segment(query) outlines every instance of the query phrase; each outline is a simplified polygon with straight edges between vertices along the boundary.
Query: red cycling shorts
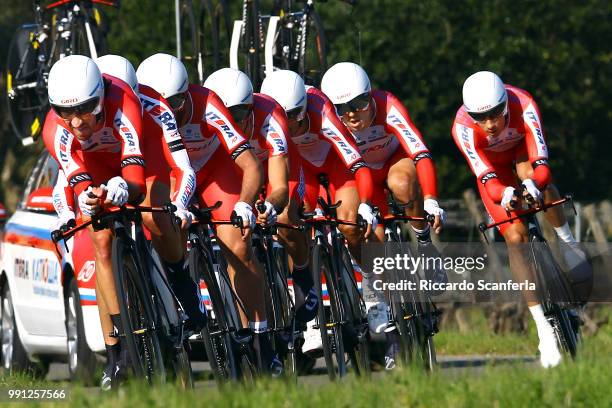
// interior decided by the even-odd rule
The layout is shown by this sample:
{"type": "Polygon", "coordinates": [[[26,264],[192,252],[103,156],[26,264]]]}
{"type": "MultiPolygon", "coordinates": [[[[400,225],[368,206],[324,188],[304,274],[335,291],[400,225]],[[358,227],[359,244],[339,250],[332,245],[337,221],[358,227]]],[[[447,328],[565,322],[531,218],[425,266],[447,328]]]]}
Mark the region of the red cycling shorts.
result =
{"type": "Polygon", "coordinates": [[[229,220],[235,204],[239,200],[242,187],[242,181],[243,175],[242,171],[235,163],[227,152],[221,148],[216,151],[203,168],[198,171],[196,177],[196,192],[200,205],[205,206],[212,206],[218,201],[222,202],[221,207],[213,211],[212,214],[214,220],[229,220]]]}
{"type": "Polygon", "coordinates": [[[325,189],[319,185],[318,175],[321,173],[327,174],[330,184],[330,190],[333,200],[337,191],[344,188],[357,188],[354,174],[349,171],[341,160],[337,155],[330,152],[322,166],[317,167],[306,160],[302,160],[302,168],[304,183],[304,188],[303,201],[308,210],[313,211],[317,204],[317,197],[321,196],[325,198],[325,189]]]}

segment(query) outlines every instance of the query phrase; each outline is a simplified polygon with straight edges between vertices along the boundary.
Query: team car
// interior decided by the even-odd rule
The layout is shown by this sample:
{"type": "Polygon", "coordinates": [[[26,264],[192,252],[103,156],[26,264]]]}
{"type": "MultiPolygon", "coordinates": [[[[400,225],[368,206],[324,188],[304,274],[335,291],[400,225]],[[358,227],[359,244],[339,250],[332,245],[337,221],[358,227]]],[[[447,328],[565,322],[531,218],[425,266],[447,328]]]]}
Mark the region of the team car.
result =
{"type": "Polygon", "coordinates": [[[52,361],[67,361],[71,379],[77,379],[85,383],[93,383],[98,359],[97,354],[105,350],[95,293],[95,267],[93,247],[87,231],[82,231],[65,243],[55,245],[51,239],[51,232],[59,226],[52,202],[52,190],[58,175],[58,164],[47,152],[42,153],[28,178],[25,190],[17,209],[6,222],[2,242],[0,266],[1,361],[5,371],[12,372],[28,370],[44,373],[52,361]]]}

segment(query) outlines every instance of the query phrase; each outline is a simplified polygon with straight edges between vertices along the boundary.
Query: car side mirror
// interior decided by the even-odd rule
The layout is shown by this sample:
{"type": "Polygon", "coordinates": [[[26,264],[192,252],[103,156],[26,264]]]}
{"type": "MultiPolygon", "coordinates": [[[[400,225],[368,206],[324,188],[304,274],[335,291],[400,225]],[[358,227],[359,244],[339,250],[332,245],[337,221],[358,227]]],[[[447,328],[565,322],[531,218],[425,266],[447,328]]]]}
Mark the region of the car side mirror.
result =
{"type": "Polygon", "coordinates": [[[54,190],[50,187],[45,187],[34,190],[28,197],[26,204],[26,210],[42,212],[56,212],[53,205],[52,190],[54,190]]]}

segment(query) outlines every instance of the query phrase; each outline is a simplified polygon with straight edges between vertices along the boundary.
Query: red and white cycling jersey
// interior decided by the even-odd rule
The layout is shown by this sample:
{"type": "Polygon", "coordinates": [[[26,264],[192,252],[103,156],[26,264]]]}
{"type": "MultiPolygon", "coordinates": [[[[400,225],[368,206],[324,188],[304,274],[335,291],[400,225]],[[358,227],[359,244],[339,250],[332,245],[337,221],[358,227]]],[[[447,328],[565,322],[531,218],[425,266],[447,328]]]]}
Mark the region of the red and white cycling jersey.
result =
{"type": "Polygon", "coordinates": [[[394,155],[400,146],[409,158],[414,161],[422,190],[424,195],[437,196],[437,188],[435,167],[429,151],[422,139],[420,132],[413,123],[406,108],[400,100],[391,93],[383,90],[374,90],[371,94],[375,111],[375,116],[370,127],[359,131],[351,132],[362,156],[369,167],[375,170],[382,169],[394,155]]]}
{"type": "Polygon", "coordinates": [[[455,142],[464,155],[477,179],[486,187],[487,193],[493,201],[500,202],[506,185],[500,183],[497,172],[504,168],[512,166],[513,162],[520,158],[520,152],[525,149],[527,158],[534,167],[533,180],[541,190],[551,182],[551,173],[547,163],[548,151],[540,118],[539,110],[533,98],[528,92],[509,85],[505,85],[508,95],[508,113],[507,126],[495,137],[489,135],[468,115],[463,105],[458,111],[452,129],[452,134],[455,142]]]}
{"type": "Polygon", "coordinates": [[[228,152],[234,160],[239,154],[250,147],[246,138],[243,133],[234,123],[229,112],[219,97],[209,89],[190,83],[187,94],[191,101],[192,112],[188,122],[179,129],[183,142],[186,146],[192,167],[197,173],[207,164],[213,155],[220,147],[228,152]]]}
{"type": "Polygon", "coordinates": [[[349,133],[337,115],[334,107],[330,100],[319,90],[313,87],[307,87],[307,114],[309,121],[309,128],[304,134],[292,137],[292,141],[296,145],[303,160],[315,167],[322,167],[331,151],[340,157],[345,166],[353,172],[360,167],[365,166],[365,162],[355,146],[349,133]]]}
{"type": "Polygon", "coordinates": [[[254,129],[250,138],[249,142],[255,154],[262,164],[270,157],[279,156],[283,156],[288,154],[288,142],[290,134],[287,125],[287,120],[283,109],[275,100],[268,96],[257,92],[253,96],[254,129]]]}
{"type": "Polygon", "coordinates": [[[190,160],[186,149],[181,137],[175,117],[168,104],[162,96],[150,87],[139,84],[139,96],[143,109],[146,113],[144,115],[144,142],[146,146],[151,142],[154,149],[161,148],[165,159],[165,164],[157,157],[153,160],[149,160],[148,154],[159,156],[159,152],[150,152],[150,149],[145,149],[145,157],[149,171],[153,173],[159,173],[167,171],[166,164],[169,166],[176,180],[175,189],[171,198],[172,202],[186,209],[195,190],[195,173],[191,166],[190,160]]]}
{"type": "Polygon", "coordinates": [[[73,188],[77,196],[89,186],[106,182],[110,177],[120,175],[128,182],[138,186],[142,194],[145,192],[144,169],[145,164],[141,151],[142,122],[140,102],[129,85],[111,76],[103,75],[104,79],[105,93],[102,125],[86,140],[80,140],[75,137],[64,121],[51,110],[47,114],[43,130],[43,138],[45,145],[65,173],[69,186],[73,188]]]}

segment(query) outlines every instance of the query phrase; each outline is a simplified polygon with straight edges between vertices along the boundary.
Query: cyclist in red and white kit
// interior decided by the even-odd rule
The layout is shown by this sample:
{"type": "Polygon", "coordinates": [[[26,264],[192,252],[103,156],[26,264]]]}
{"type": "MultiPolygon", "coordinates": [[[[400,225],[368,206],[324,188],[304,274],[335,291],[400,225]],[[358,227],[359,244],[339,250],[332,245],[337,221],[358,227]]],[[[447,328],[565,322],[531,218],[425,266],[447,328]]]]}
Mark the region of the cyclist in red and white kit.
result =
{"type": "MultiPolygon", "coordinates": [[[[75,55],[66,57],[56,62],[50,71],[48,85],[49,102],[52,108],[47,115],[43,130],[43,138],[46,148],[57,161],[77,199],[79,209],[85,220],[101,210],[101,197],[106,193],[105,205],[122,205],[128,202],[141,203],[146,193],[144,161],[141,148],[142,142],[142,120],[140,103],[133,91],[125,82],[110,77],[103,77],[94,61],[87,57],[75,55]]],[[[109,357],[114,354],[110,350],[116,348],[117,339],[109,336],[114,327],[121,334],[121,321],[112,272],[111,257],[111,234],[109,230],[95,231],[89,227],[89,233],[94,246],[96,261],[96,290],[102,326],[109,357]]]]}
{"type": "Polygon", "coordinates": [[[255,334],[255,345],[264,361],[264,365],[274,373],[283,368],[273,354],[268,335],[263,286],[263,270],[252,252],[250,234],[256,220],[252,208],[263,184],[263,171],[243,132],[232,119],[231,114],[217,95],[208,89],[188,82],[187,72],[181,61],[170,55],[161,53],[150,56],[141,63],[137,70],[138,82],[150,86],[161,94],[169,103],[176,117],[181,138],[188,151],[191,164],[196,173],[196,193],[200,204],[211,206],[217,201],[222,201],[222,206],[212,212],[213,219],[228,220],[234,211],[244,221],[244,232],[230,225],[221,225],[216,227],[218,241],[229,265],[228,269],[235,288],[247,308],[243,323],[248,325],[255,334]]]}
{"type": "MultiPolygon", "coordinates": [[[[374,183],[373,204],[379,208],[382,216],[387,214],[386,186],[400,203],[414,203],[406,209],[408,215],[422,217],[426,212],[435,216],[434,231],[439,234],[445,219],[445,213],[436,200],[438,196],[435,166],[431,155],[419,131],[413,123],[404,104],[390,92],[382,90],[372,90],[368,75],[361,66],[351,62],[342,62],[334,65],[324,74],[321,84],[322,91],[329,97],[346,127],[350,132],[363,158],[372,171],[374,183]]],[[[395,357],[399,350],[399,339],[396,331],[388,327],[387,306],[380,293],[375,293],[370,286],[372,275],[365,272],[364,277],[364,298],[368,307],[369,326],[376,332],[385,331],[389,345],[385,358],[386,369],[395,368],[395,357]]],[[[431,241],[429,223],[412,220],[411,224],[416,235],[420,252],[432,257],[440,256],[431,241]]],[[[425,271],[436,282],[443,282],[447,278],[443,270],[425,271]]],[[[380,224],[376,231],[378,241],[384,241],[384,228],[380,224]]]]}
{"type": "MultiPolygon", "coordinates": [[[[334,107],[327,97],[319,90],[312,87],[306,87],[301,77],[293,71],[279,70],[268,75],[262,83],[261,92],[274,98],[284,109],[287,115],[291,140],[297,147],[301,161],[301,171],[304,182],[303,202],[307,210],[314,210],[316,206],[316,198],[324,193],[320,188],[317,175],[325,172],[328,176],[333,200],[343,202],[337,210],[338,219],[357,221],[357,215],[361,215],[368,225],[365,235],[367,238],[376,228],[376,220],[370,203],[373,196],[373,185],[371,172],[360,155],[349,133],[336,114],[334,107]]],[[[339,226],[347,240],[350,252],[358,263],[361,259],[361,244],[365,236],[357,227],[339,226]]],[[[305,342],[302,348],[304,353],[321,347],[321,338],[309,323],[308,329],[304,334],[305,342]]],[[[313,301],[308,303],[315,310],[315,293],[312,289],[307,297],[313,301]]],[[[302,286],[312,288],[313,281],[305,282],[302,286]]],[[[312,271],[302,275],[312,278],[312,271]]]]}
{"type": "MultiPolygon", "coordinates": [[[[494,222],[502,221],[519,212],[523,200],[533,200],[538,207],[544,200],[553,201],[560,198],[558,191],[552,183],[552,175],[548,162],[548,152],[539,109],[532,96],[524,90],[504,83],[494,72],[480,71],[468,77],[463,86],[463,104],[457,112],[452,128],[454,141],[465,157],[477,179],[479,192],[488,213],[494,222]],[[517,194],[519,179],[525,195],[517,194]]],[[[521,220],[500,225],[500,231],[508,245],[511,270],[517,278],[534,280],[530,262],[517,244],[528,243],[528,230],[521,220]]],[[[545,316],[541,304],[528,294],[529,309],[535,321],[539,338],[540,362],[545,367],[556,366],[562,360],[552,327],[545,316]]],[[[545,212],[546,218],[562,241],[569,244],[564,254],[568,264],[575,264],[577,258],[584,258],[573,237],[561,207],[555,207],[545,212]]]]}
{"type": "MultiPolygon", "coordinates": [[[[266,183],[265,214],[258,214],[258,222],[272,224],[277,221],[294,225],[299,223],[299,209],[303,198],[300,194],[300,168],[300,158],[296,146],[292,143],[285,112],[281,106],[272,98],[260,93],[254,93],[250,79],[241,71],[229,68],[224,68],[211,74],[203,85],[214,91],[222,99],[238,126],[250,137],[249,142],[264,168],[266,183]]],[[[308,268],[308,243],[305,234],[297,231],[279,228],[278,235],[293,262],[293,279],[296,302],[296,319],[304,323],[313,319],[316,315],[318,302],[316,292],[312,287],[312,277],[308,268]]]]}
{"type": "MultiPolygon", "coordinates": [[[[107,55],[96,59],[96,63],[103,73],[126,82],[140,98],[143,106],[147,108],[143,116],[143,154],[147,165],[145,169],[146,195],[143,204],[147,206],[160,206],[167,203],[170,199],[177,208],[175,215],[182,219],[183,228],[187,227],[191,219],[186,207],[194,191],[195,174],[191,168],[186,150],[182,144],[174,116],[164,99],[150,87],[138,85],[135,72],[130,62],[121,56],[107,55]],[[177,180],[174,193],[170,195],[170,170],[177,180]]],[[[160,214],[142,213],[143,223],[150,232],[154,247],[170,271],[169,280],[188,317],[186,328],[196,331],[204,324],[204,308],[201,301],[199,288],[189,275],[184,265],[185,249],[180,236],[167,215],[160,214]]],[[[110,388],[115,371],[115,364],[124,367],[127,349],[121,349],[115,338],[108,336],[113,329],[104,300],[99,303],[99,310],[108,351],[107,366],[103,373],[102,389],[110,388]]],[[[53,193],[54,206],[58,214],[60,225],[69,224],[75,217],[73,191],[68,184],[64,174],[61,170],[53,193]]]]}

